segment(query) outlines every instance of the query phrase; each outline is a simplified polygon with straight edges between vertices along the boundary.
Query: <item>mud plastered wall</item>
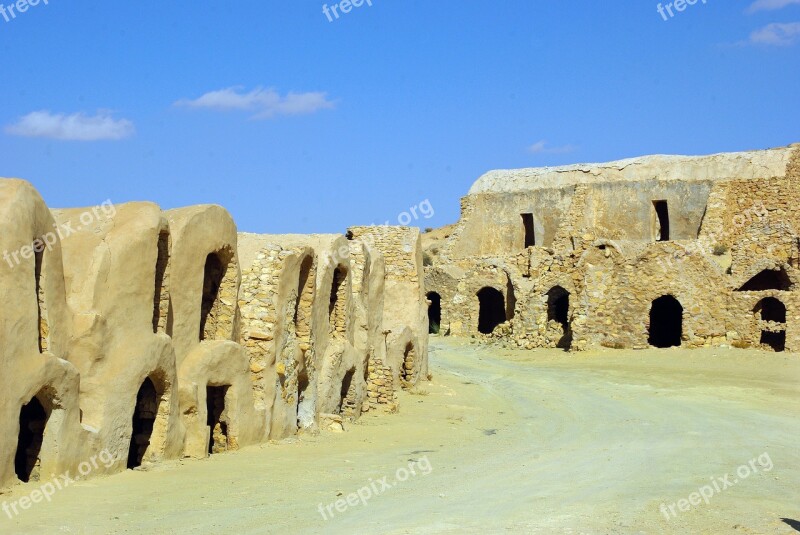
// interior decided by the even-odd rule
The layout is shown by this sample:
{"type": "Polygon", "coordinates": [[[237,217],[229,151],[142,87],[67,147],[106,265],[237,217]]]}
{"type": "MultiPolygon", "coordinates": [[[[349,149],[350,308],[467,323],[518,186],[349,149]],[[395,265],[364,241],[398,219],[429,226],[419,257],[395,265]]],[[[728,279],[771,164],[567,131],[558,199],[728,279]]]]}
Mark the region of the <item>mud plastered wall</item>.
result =
{"type": "MultiPolygon", "coordinates": [[[[0,288],[9,305],[4,312],[0,411],[5,429],[0,459],[0,489],[21,481],[47,480],[107,453],[86,476],[114,472],[176,457],[202,457],[324,426],[337,426],[371,408],[366,384],[373,361],[385,362],[384,323],[386,269],[382,252],[371,244],[339,235],[279,236],[238,235],[234,221],[223,208],[209,204],[165,211],[150,203],[132,203],[50,211],[33,187],[23,180],[0,179],[4,251],[8,253],[0,274],[0,288]]],[[[410,326],[394,324],[400,330],[410,332],[410,326]]],[[[424,305],[418,301],[413,307],[416,314],[424,305]]],[[[400,370],[390,380],[400,383],[400,370]]]]}

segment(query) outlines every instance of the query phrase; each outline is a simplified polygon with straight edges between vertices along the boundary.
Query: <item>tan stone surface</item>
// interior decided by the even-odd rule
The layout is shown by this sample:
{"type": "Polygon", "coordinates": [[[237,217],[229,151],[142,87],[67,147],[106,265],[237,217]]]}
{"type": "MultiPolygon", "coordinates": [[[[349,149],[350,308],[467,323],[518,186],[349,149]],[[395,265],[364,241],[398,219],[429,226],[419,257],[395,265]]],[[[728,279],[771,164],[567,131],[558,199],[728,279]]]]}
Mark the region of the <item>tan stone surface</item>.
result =
{"type": "Polygon", "coordinates": [[[500,326],[488,337],[515,347],[554,347],[571,336],[570,349],[581,350],[598,346],[636,348],[649,347],[653,301],[663,296],[673,296],[683,308],[680,342],[687,347],[720,346],[771,348],[762,338],[762,332],[785,332],[785,349],[800,351],[800,233],[800,188],[797,181],[800,144],[786,148],[700,157],[648,157],[604,164],[491,172],[480,179],[462,201],[462,217],[446,237],[429,243],[428,249],[437,251],[426,270],[425,288],[442,296],[442,324],[447,334],[486,337],[478,332],[480,309],[478,291],[491,287],[502,295],[506,310],[500,326]],[[786,287],[740,292],[747,281],[765,271],[771,273],[785,272],[786,287]],[[762,304],[769,298],[779,299],[786,311],[782,330],[761,318],[762,304]],[[570,295],[566,323],[555,321],[547,296],[561,288],[570,295]],[[653,203],[664,201],[668,208],[669,234],[667,241],[660,241],[660,219],[653,203]],[[534,245],[527,247],[522,214],[532,214],[534,245]]]}

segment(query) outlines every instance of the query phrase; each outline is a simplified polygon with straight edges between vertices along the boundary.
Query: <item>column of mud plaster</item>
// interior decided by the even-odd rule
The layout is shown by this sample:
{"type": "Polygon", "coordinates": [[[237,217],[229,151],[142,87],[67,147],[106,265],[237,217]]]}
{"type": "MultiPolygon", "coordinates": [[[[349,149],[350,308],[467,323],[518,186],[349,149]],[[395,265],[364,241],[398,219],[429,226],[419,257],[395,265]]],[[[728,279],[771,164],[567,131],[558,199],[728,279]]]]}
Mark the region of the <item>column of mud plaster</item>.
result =
{"type": "Polygon", "coordinates": [[[117,458],[114,465],[106,468],[111,471],[137,467],[141,464],[179,456],[182,450],[183,432],[179,417],[175,357],[168,318],[169,300],[170,242],[168,225],[158,206],[151,203],[128,203],[116,205],[53,211],[60,224],[76,230],[64,238],[65,277],[69,304],[75,316],[75,333],[70,357],[81,373],[81,404],[84,424],[95,431],[93,446],[96,454],[105,449],[117,458]]]}
{"type": "Polygon", "coordinates": [[[166,211],[173,239],[172,303],[173,307],[173,338],[178,366],[181,411],[186,429],[185,456],[204,457],[209,454],[259,442],[264,439],[266,419],[263,410],[255,406],[248,355],[239,343],[239,323],[238,293],[241,276],[238,263],[236,226],[227,210],[215,205],[201,205],[166,211]],[[221,403],[225,403],[222,412],[214,409],[221,403]]]}
{"type": "Polygon", "coordinates": [[[91,434],[80,425],[78,369],[67,361],[73,322],[66,303],[61,242],[53,232],[56,222],[38,193],[27,181],[0,178],[0,249],[9,255],[0,262],[0,291],[5,305],[0,311],[0,336],[4,342],[0,346],[0,422],[0,490],[21,481],[45,481],[76,467],[90,454],[86,445],[91,434]],[[34,240],[50,235],[49,246],[36,253],[34,240]]]}

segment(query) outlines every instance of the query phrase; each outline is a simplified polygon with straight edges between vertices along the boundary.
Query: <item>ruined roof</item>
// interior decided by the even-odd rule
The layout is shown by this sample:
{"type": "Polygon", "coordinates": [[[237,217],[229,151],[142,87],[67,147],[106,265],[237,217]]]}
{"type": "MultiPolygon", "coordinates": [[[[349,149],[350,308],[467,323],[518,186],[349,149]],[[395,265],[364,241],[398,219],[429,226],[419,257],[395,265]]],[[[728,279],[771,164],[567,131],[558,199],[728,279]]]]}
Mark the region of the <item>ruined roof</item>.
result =
{"type": "Polygon", "coordinates": [[[800,149],[800,143],[791,146],[766,150],[697,156],[654,155],[596,164],[578,164],[563,166],[490,171],[479,178],[470,189],[469,194],[492,193],[508,193],[568,186],[584,183],[611,182],[630,182],[646,180],[683,181],[694,181],[740,179],[750,179],[779,176],[784,176],[793,150],[800,149]]]}

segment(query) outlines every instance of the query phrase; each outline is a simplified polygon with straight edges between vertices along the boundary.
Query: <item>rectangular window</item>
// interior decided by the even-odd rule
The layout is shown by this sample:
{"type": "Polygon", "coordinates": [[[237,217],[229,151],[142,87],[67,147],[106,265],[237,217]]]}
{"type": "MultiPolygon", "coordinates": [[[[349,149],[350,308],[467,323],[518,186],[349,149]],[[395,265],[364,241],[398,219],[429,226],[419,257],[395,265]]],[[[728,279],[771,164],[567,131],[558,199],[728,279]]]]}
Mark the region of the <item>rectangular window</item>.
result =
{"type": "Polygon", "coordinates": [[[670,230],[668,204],[666,200],[658,200],[653,202],[653,206],[655,211],[655,233],[656,241],[670,241],[670,230]]]}
{"type": "Polygon", "coordinates": [[[524,228],[524,248],[532,247],[536,245],[535,238],[535,229],[533,215],[534,214],[528,213],[524,214],[521,214],[522,219],[524,228]]]}

